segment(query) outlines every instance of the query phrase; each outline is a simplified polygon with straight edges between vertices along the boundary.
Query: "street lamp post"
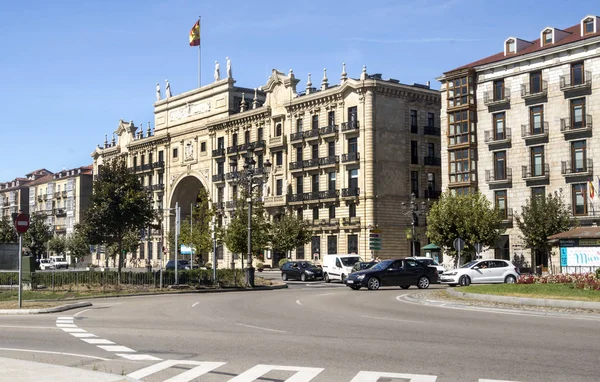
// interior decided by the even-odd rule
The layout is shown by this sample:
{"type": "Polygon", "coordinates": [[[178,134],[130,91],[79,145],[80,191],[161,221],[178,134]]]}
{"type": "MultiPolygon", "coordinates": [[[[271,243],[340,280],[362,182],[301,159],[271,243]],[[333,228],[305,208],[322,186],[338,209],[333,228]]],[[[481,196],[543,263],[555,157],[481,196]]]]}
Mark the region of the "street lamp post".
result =
{"type": "MultiPolygon", "coordinates": [[[[248,209],[248,224],[247,229],[248,233],[247,238],[247,267],[245,270],[245,277],[246,285],[250,287],[254,287],[254,270],[252,262],[252,205],[253,207],[252,193],[255,187],[260,187],[267,181],[271,164],[268,158],[261,167],[257,168],[255,167],[257,163],[254,158],[254,154],[252,150],[248,150],[247,154],[244,159],[243,171],[238,173],[237,181],[246,186],[248,209]]],[[[237,161],[235,160],[230,162],[232,167],[237,169],[237,161]]]]}
{"type": "Polygon", "coordinates": [[[422,208],[419,210],[419,205],[416,201],[416,196],[414,192],[411,195],[411,200],[408,206],[404,201],[400,204],[407,210],[406,215],[411,217],[411,227],[412,233],[411,242],[412,252],[412,256],[416,256],[416,237],[415,228],[418,222],[418,217],[426,213],[427,206],[425,202],[421,202],[420,204],[422,208]]]}

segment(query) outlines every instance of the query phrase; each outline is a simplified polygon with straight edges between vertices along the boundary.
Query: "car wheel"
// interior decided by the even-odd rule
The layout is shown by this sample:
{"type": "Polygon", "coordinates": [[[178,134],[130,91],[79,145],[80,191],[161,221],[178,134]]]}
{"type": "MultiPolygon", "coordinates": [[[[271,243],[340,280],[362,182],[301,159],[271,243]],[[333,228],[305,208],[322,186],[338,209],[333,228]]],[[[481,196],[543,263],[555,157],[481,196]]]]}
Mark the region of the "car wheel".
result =
{"type": "Polygon", "coordinates": [[[511,284],[516,283],[516,278],[514,276],[510,275],[509,275],[504,279],[505,283],[511,284]]]}
{"type": "Polygon", "coordinates": [[[300,280],[303,282],[307,281],[306,280],[306,274],[304,273],[302,273],[300,277],[300,280]]]}
{"type": "Polygon", "coordinates": [[[466,276],[462,276],[459,280],[459,285],[462,286],[469,286],[471,282],[471,281],[470,277],[466,276]]]}
{"type": "Polygon", "coordinates": [[[378,290],[380,286],[380,281],[375,277],[371,277],[370,279],[369,277],[367,284],[367,288],[370,290],[378,290]]]}
{"type": "Polygon", "coordinates": [[[410,287],[410,285],[402,285],[401,288],[404,289],[409,289],[410,287]]]}
{"type": "Polygon", "coordinates": [[[430,282],[428,278],[424,276],[421,276],[423,277],[419,278],[417,285],[419,289],[425,289],[429,288],[430,284],[430,282]]]}
{"type": "Polygon", "coordinates": [[[352,286],[351,287],[352,290],[357,290],[361,289],[361,286],[357,285],[354,285],[352,286]]]}
{"type": "Polygon", "coordinates": [[[328,283],[331,281],[327,273],[325,273],[324,276],[324,280],[327,284],[328,283]]]}
{"type": "Polygon", "coordinates": [[[288,279],[288,277],[286,273],[282,273],[282,279],[283,281],[287,281],[288,279]]]}

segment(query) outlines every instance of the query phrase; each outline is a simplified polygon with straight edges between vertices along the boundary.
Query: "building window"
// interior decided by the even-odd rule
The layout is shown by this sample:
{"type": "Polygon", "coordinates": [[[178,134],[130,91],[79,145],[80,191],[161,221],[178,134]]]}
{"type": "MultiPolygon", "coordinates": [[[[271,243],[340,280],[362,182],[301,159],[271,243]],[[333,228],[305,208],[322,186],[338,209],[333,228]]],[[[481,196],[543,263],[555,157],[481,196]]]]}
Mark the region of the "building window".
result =
{"type": "Polygon", "coordinates": [[[505,112],[503,112],[501,113],[497,113],[493,115],[494,136],[494,140],[497,141],[498,140],[502,140],[506,139],[505,112]]]}
{"type": "Polygon", "coordinates": [[[508,39],[506,43],[506,51],[509,55],[510,54],[516,53],[516,44],[514,39],[508,39]]]}
{"type": "Polygon", "coordinates": [[[276,195],[278,196],[283,195],[283,179],[277,179],[276,182],[276,195]]]}
{"type": "Polygon", "coordinates": [[[283,124],[279,123],[276,125],[275,136],[280,137],[278,136],[282,136],[282,125],[283,124]]]}
{"type": "Polygon", "coordinates": [[[139,248],[139,259],[144,259],[145,257],[144,252],[146,244],[145,242],[141,242],[139,248]]]}
{"type": "Polygon", "coordinates": [[[282,166],[283,164],[283,152],[281,151],[279,151],[275,153],[276,165],[278,166],[282,166]]]}
{"type": "Polygon", "coordinates": [[[335,155],[335,142],[333,141],[329,141],[328,144],[328,156],[330,157],[334,157],[335,155]]]}
{"type": "Polygon", "coordinates": [[[530,134],[535,135],[544,133],[544,117],[543,106],[536,106],[530,108],[530,134]]]}
{"type": "Polygon", "coordinates": [[[303,130],[303,120],[301,118],[296,120],[296,132],[302,132],[303,130]]]}
{"type": "Polygon", "coordinates": [[[347,238],[348,253],[351,254],[358,254],[358,235],[353,234],[355,235],[348,235],[347,238]]]}
{"type": "Polygon", "coordinates": [[[349,217],[354,218],[352,217],[356,217],[356,204],[352,203],[353,204],[349,204],[349,217]]]}
{"type": "Polygon", "coordinates": [[[316,114],[312,116],[312,121],[311,128],[314,129],[318,129],[319,127],[319,118],[318,114],[316,114]]]}
{"type": "Polygon", "coordinates": [[[303,161],[303,150],[302,146],[298,146],[300,147],[296,147],[296,161],[298,162],[303,161]]]}
{"type": "Polygon", "coordinates": [[[348,187],[351,189],[357,189],[358,187],[358,169],[353,169],[348,171],[348,187]]]}
{"type": "Polygon", "coordinates": [[[158,152],[158,158],[159,162],[163,162],[164,160],[164,154],[162,150],[158,152]]]}
{"type": "Polygon", "coordinates": [[[530,75],[530,93],[532,94],[536,94],[542,92],[542,73],[541,71],[537,71],[535,72],[531,72],[530,75]]]}
{"type": "Polygon", "coordinates": [[[435,151],[435,144],[430,142],[428,143],[427,144],[427,156],[431,158],[435,157],[436,156],[435,151]]]}
{"type": "Polygon", "coordinates": [[[148,259],[152,260],[153,258],[153,242],[149,241],[151,242],[148,242],[147,255],[148,259]]]}
{"type": "Polygon", "coordinates": [[[319,258],[320,254],[320,237],[318,236],[313,236],[311,239],[311,252],[313,256],[313,260],[317,260],[319,258]]]}
{"type": "Polygon", "coordinates": [[[532,176],[543,176],[545,171],[544,170],[544,146],[531,147],[531,156],[532,176]]]}
{"type": "Polygon", "coordinates": [[[571,167],[572,172],[586,172],[586,140],[580,141],[575,141],[571,143],[571,158],[572,162],[571,167]]]}
{"type": "Polygon", "coordinates": [[[224,149],[225,145],[224,141],[224,137],[219,137],[217,141],[217,148],[220,149],[224,149]]]}
{"type": "Polygon", "coordinates": [[[505,180],[507,176],[506,165],[506,151],[499,151],[493,153],[494,159],[494,180],[505,180]]]}
{"type": "Polygon", "coordinates": [[[297,260],[301,260],[305,259],[305,252],[304,245],[301,245],[296,248],[296,258],[297,260]]]}
{"type": "Polygon", "coordinates": [[[460,150],[456,150],[450,151],[449,156],[449,162],[450,168],[449,172],[450,176],[450,183],[474,181],[474,173],[472,177],[470,169],[475,167],[470,164],[475,161],[475,152],[468,149],[462,149],[460,150]]]}
{"type": "Polygon", "coordinates": [[[433,113],[428,113],[428,126],[430,127],[434,127],[435,125],[435,114],[433,113]]]}
{"type": "Polygon", "coordinates": [[[572,211],[573,215],[578,216],[583,215],[587,215],[587,183],[582,183],[578,184],[572,184],[572,211]]]}
{"type": "Polygon", "coordinates": [[[311,145],[311,154],[312,159],[318,159],[319,155],[319,148],[318,144],[315,144],[311,145]]]}
{"type": "Polygon", "coordinates": [[[507,219],[507,191],[505,190],[499,190],[494,192],[495,203],[495,207],[499,210],[503,219],[507,219]]]}
{"type": "Polygon", "coordinates": [[[584,122],[585,108],[585,98],[580,98],[578,99],[571,100],[570,107],[570,115],[572,123],[572,129],[581,128],[585,126],[584,122]]]}
{"type": "Polygon", "coordinates": [[[178,149],[179,148],[175,147],[172,152],[174,160],[176,158],[178,158],[178,149]]]}
{"type": "Polygon", "coordinates": [[[417,198],[419,195],[419,172],[417,171],[411,171],[411,193],[415,193],[414,194],[417,198]]]}
{"type": "Polygon", "coordinates": [[[532,187],[531,190],[531,195],[532,199],[538,197],[545,197],[545,186],[539,186],[535,187],[532,187]]]}
{"type": "Polygon", "coordinates": [[[313,220],[318,220],[319,218],[319,209],[318,207],[314,207],[312,210],[312,216],[313,220]]]}
{"type": "Polygon", "coordinates": [[[433,173],[427,173],[427,189],[430,197],[435,193],[436,189],[435,174],[433,173]]]}
{"type": "Polygon", "coordinates": [[[220,175],[224,174],[224,161],[218,161],[217,164],[217,174],[220,175]]]}
{"type": "Polygon", "coordinates": [[[337,236],[333,235],[327,237],[327,246],[328,254],[337,254],[337,236]]]}
{"type": "Polygon", "coordinates": [[[238,144],[238,134],[236,133],[235,132],[232,136],[232,146],[237,146],[238,144]]]}
{"type": "Polygon", "coordinates": [[[263,128],[261,127],[262,128],[258,128],[257,133],[257,140],[258,142],[262,142],[264,137],[263,136],[263,128]]]}
{"type": "Polygon", "coordinates": [[[328,126],[335,126],[335,111],[329,111],[328,114],[328,126]]]}
{"type": "Polygon", "coordinates": [[[348,121],[352,127],[358,120],[357,113],[357,107],[355,106],[348,108],[348,121]]]}
{"type": "MultiPolygon", "coordinates": [[[[201,150],[201,152],[206,152],[206,142],[201,142],[200,148],[201,150]]],[[[160,159],[161,155],[160,154],[163,152],[159,152],[159,161],[162,159],[160,159]]]]}
{"type": "Polygon", "coordinates": [[[551,29],[549,29],[543,32],[543,45],[552,44],[553,42],[553,34],[551,29]]]}
{"type": "Polygon", "coordinates": [[[224,197],[224,187],[218,187],[217,190],[217,202],[219,203],[223,203],[224,197]]]}
{"type": "Polygon", "coordinates": [[[224,250],[223,245],[218,245],[216,249],[216,253],[218,261],[219,260],[223,260],[224,258],[224,250]]]}
{"type": "Polygon", "coordinates": [[[418,142],[416,141],[411,141],[411,164],[417,164],[419,163],[418,158],[418,142]]]}
{"type": "Polygon", "coordinates": [[[415,110],[410,110],[410,123],[411,133],[418,133],[418,112],[415,110]]]}
{"type": "Polygon", "coordinates": [[[572,86],[576,85],[580,85],[584,84],[584,64],[582,63],[575,63],[571,65],[571,84],[572,86]]]}
{"type": "MultiPolygon", "coordinates": [[[[133,164],[134,170],[136,166],[137,168],[137,157],[134,156],[133,159],[133,164]]],[[[173,154],[175,159],[176,156],[176,152],[175,150],[177,149],[174,149],[174,150],[173,154]]]]}
{"type": "Polygon", "coordinates": [[[348,139],[348,153],[355,153],[358,151],[357,142],[357,138],[355,137],[348,139]]]}
{"type": "Polygon", "coordinates": [[[594,20],[590,18],[585,20],[584,21],[584,27],[583,29],[584,35],[590,34],[594,33],[594,20]]]}
{"type": "Polygon", "coordinates": [[[474,127],[475,115],[473,111],[461,111],[448,114],[449,127],[448,132],[449,145],[455,145],[469,143],[470,139],[470,129],[474,127]]]}
{"type": "Polygon", "coordinates": [[[336,172],[329,172],[328,175],[328,190],[331,191],[335,190],[336,188],[336,172]]]}
{"type": "Polygon", "coordinates": [[[474,85],[475,82],[473,77],[463,77],[454,80],[448,81],[446,85],[447,91],[447,98],[448,102],[447,107],[450,108],[456,107],[473,103],[474,85]]]}
{"type": "Polygon", "coordinates": [[[493,82],[493,97],[494,101],[499,101],[504,99],[505,95],[504,80],[497,80],[493,82]]]}
{"type": "Polygon", "coordinates": [[[334,205],[330,205],[328,211],[329,209],[329,218],[331,219],[335,219],[336,217],[336,206],[334,205]]]}
{"type": "Polygon", "coordinates": [[[303,209],[301,208],[300,207],[297,211],[297,215],[298,219],[303,219],[303,209]]]}
{"type": "Polygon", "coordinates": [[[237,199],[238,195],[238,187],[237,185],[233,185],[232,188],[232,199],[237,199]]]}
{"type": "Polygon", "coordinates": [[[312,177],[311,181],[312,187],[312,192],[318,192],[319,190],[319,174],[313,174],[312,177]]]}
{"type": "Polygon", "coordinates": [[[303,181],[303,176],[300,176],[296,177],[296,193],[299,194],[303,194],[304,190],[303,181]]]}

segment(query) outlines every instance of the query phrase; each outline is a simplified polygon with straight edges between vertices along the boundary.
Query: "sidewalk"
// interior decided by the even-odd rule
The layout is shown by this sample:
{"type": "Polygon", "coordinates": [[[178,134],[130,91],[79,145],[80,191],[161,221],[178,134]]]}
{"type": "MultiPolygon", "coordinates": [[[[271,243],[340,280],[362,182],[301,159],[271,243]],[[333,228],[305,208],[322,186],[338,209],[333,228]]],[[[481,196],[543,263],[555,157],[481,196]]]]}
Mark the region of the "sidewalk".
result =
{"type": "Polygon", "coordinates": [[[139,380],[124,376],[100,372],[92,371],[85,369],[27,361],[5,358],[0,358],[0,381],[8,381],[41,382],[46,381],[79,382],[83,381],[90,382],[130,382],[139,380]]]}

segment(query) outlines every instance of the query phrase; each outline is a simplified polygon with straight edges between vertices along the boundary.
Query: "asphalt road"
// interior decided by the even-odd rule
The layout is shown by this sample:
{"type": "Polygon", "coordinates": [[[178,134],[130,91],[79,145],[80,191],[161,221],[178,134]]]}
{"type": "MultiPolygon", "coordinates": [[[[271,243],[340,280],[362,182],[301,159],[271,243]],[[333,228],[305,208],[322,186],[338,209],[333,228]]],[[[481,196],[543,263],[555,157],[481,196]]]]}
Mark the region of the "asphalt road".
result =
{"type": "MultiPolygon", "coordinates": [[[[0,353],[5,357],[68,365],[132,376],[147,381],[207,381],[373,381],[399,381],[430,382],[499,380],[504,381],[597,381],[600,356],[600,317],[580,316],[559,317],[551,315],[487,310],[472,311],[411,303],[403,298],[422,291],[385,288],[378,291],[353,291],[338,284],[308,287],[303,283],[288,290],[139,297],[95,300],[93,308],[39,316],[0,316],[0,353]]],[[[444,286],[433,285],[434,290],[444,286]]]]}

